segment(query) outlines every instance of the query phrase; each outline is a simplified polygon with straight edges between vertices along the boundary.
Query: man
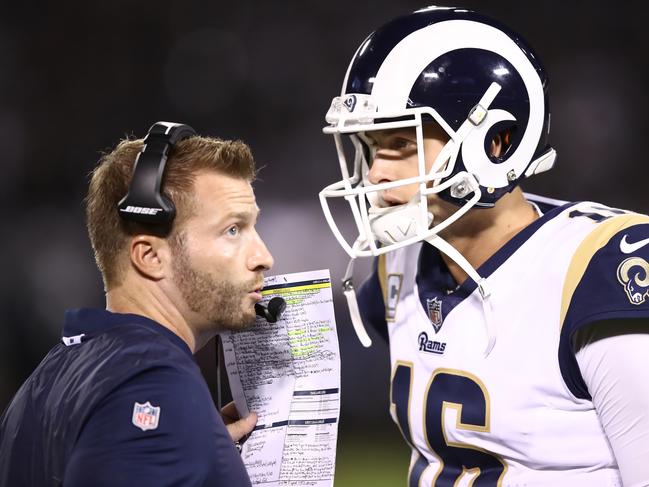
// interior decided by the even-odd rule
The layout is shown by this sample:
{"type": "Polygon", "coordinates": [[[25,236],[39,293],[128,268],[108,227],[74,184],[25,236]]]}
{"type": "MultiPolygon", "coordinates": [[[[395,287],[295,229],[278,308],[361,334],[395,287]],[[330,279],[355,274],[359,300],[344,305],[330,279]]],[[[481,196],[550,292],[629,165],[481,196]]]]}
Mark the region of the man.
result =
{"type": "Polygon", "coordinates": [[[322,208],[335,235],[351,257],[377,255],[375,270],[355,298],[350,267],[344,282],[353,322],[364,345],[372,343],[360,321],[361,317],[389,339],[392,366],[391,413],[412,451],[407,485],[540,485],[546,486],[649,485],[649,385],[644,377],[649,367],[649,217],[590,203],[565,203],[523,194],[519,184],[523,179],[553,167],[556,152],[546,143],[549,129],[547,78],[537,56],[518,35],[492,20],[463,9],[432,7],[395,19],[374,32],[361,44],[347,71],[341,96],[333,100],[324,131],[334,134],[344,179],[321,191],[322,208]],[[360,236],[348,243],[334,220],[327,200],[341,196],[349,203],[360,236]],[[343,142],[348,138],[355,149],[354,159],[348,162],[343,142]]]}
{"type": "MultiPolygon", "coordinates": [[[[103,156],[93,173],[86,202],[88,233],[106,289],[106,310],[68,310],[61,343],[54,347],[18,392],[2,417],[0,432],[0,485],[131,486],[135,485],[250,486],[250,481],[233,442],[252,430],[257,420],[254,413],[225,427],[192,355],[219,331],[241,329],[254,321],[254,306],[260,299],[264,273],[274,261],[255,229],[258,210],[251,184],[255,174],[255,163],[245,143],[198,136],[186,125],[155,123],[145,140],[122,140],[113,151],[103,156]]],[[[223,417],[237,416],[233,406],[229,406],[223,417]]]]}

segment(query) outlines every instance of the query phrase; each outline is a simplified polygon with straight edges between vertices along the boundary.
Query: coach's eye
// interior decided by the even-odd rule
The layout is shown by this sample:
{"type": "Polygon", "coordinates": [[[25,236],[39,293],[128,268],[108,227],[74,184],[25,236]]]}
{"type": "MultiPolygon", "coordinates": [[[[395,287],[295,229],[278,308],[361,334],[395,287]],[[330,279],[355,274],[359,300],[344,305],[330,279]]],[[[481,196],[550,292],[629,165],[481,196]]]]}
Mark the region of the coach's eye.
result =
{"type": "Polygon", "coordinates": [[[239,229],[238,225],[231,225],[233,226],[229,227],[227,231],[228,235],[233,236],[234,236],[238,235],[239,231],[239,229]]]}

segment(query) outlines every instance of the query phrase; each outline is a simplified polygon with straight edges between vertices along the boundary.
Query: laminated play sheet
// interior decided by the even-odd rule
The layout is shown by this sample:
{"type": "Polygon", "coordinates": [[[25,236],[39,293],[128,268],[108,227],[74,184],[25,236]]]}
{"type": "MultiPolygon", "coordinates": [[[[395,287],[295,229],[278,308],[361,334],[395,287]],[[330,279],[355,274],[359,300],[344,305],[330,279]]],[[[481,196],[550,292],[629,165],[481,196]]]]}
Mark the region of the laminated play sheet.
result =
{"type": "Polygon", "coordinates": [[[282,297],[288,306],[275,324],[258,317],[254,326],[244,331],[233,332],[222,335],[224,358],[233,398],[240,413],[245,416],[249,411],[256,411],[259,416],[257,426],[245,442],[241,453],[253,485],[273,486],[328,487],[333,485],[340,401],[340,361],[329,270],[320,270],[266,277],[262,294],[265,302],[276,296],[282,297]]]}

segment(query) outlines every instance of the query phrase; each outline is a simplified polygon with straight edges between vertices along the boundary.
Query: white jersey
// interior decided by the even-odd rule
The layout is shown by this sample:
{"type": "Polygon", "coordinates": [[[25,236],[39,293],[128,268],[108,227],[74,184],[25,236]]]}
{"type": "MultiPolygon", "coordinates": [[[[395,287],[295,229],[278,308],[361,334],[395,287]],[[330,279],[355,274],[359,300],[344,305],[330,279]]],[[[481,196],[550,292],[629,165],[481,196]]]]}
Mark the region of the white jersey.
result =
{"type": "Polygon", "coordinates": [[[579,370],[571,344],[574,332],[584,325],[610,318],[649,317],[649,217],[582,202],[552,208],[546,205],[542,217],[523,230],[478,269],[480,275],[487,278],[496,341],[493,349],[486,355],[488,336],[482,300],[475,283],[469,279],[457,288],[437,250],[427,244],[412,245],[381,256],[374,273],[358,294],[364,318],[388,332],[392,367],[391,414],[412,449],[408,486],[621,486],[618,466],[579,370]]]}

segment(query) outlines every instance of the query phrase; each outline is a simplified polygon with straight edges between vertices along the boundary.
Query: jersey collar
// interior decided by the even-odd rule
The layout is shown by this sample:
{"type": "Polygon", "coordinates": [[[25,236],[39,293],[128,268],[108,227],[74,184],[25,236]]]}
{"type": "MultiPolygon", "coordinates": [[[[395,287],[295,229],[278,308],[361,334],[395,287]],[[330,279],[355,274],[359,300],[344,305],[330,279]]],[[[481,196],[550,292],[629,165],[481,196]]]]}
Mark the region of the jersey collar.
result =
{"type": "MultiPolygon", "coordinates": [[[[446,313],[475,291],[477,285],[473,280],[468,278],[459,287],[455,282],[441,256],[439,251],[430,245],[424,244],[420,251],[416,281],[419,292],[419,297],[423,307],[427,310],[427,302],[435,298],[445,300],[446,313]]],[[[514,236],[497,251],[483,264],[476,270],[482,278],[487,278],[497,270],[500,266],[544,225],[568,208],[577,203],[569,203],[559,206],[542,204],[538,201],[534,201],[545,213],[514,236]]]]}
{"type": "Polygon", "coordinates": [[[62,335],[63,344],[72,345],[80,343],[118,326],[127,325],[143,326],[157,333],[165,336],[177,346],[192,356],[190,348],[180,337],[170,330],[157,322],[141,315],[114,313],[104,309],[95,309],[84,308],[66,310],[62,335]]]}

